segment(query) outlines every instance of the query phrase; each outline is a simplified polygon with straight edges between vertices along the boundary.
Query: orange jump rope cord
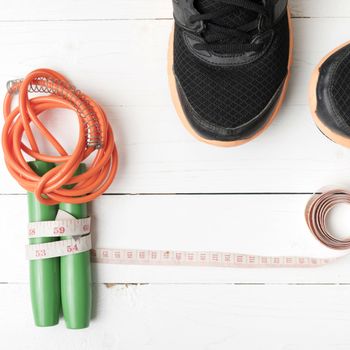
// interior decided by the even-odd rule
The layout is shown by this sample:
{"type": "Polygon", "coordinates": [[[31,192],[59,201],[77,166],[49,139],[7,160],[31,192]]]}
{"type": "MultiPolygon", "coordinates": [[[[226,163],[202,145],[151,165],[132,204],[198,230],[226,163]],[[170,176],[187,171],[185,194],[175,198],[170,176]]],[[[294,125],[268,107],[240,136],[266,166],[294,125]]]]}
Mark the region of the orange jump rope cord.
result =
{"type": "Polygon", "coordinates": [[[11,174],[23,188],[30,192],[34,192],[40,202],[47,205],[62,203],[80,204],[93,200],[106,191],[113,181],[118,167],[118,155],[112,129],[103,110],[95,101],[72,86],[64,76],[50,69],[38,69],[29,74],[22,80],[12,82],[5,97],[3,110],[5,121],[2,134],[2,143],[6,165],[11,174]],[[77,144],[72,154],[68,154],[64,148],[49,131],[41,121],[39,117],[45,111],[58,108],[74,110],[77,114],[79,122],[79,135],[77,144]],[[57,163],[56,167],[41,177],[35,174],[28,164],[24,154],[36,160],[57,163]],[[57,150],[59,157],[41,153],[34,136],[32,129],[33,124],[40,133],[57,150]],[[92,155],[94,156],[91,164],[86,172],[77,176],[73,176],[79,165],[92,155]],[[13,98],[18,93],[19,98],[17,107],[12,108],[13,98]],[[30,98],[29,92],[47,93],[44,95],[30,98]],[[30,146],[25,145],[22,141],[25,134],[30,146]],[[77,184],[70,190],[62,186],[77,184]]]}

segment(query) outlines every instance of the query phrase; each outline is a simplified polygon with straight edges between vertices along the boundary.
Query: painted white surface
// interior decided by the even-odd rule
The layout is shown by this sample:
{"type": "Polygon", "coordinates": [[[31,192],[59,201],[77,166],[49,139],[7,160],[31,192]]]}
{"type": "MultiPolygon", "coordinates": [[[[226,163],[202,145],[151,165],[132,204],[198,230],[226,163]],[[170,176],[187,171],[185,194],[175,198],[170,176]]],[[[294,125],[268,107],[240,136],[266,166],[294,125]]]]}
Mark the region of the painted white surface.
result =
{"type": "MultiPolygon", "coordinates": [[[[183,129],[172,107],[167,89],[166,69],[168,36],[172,26],[170,0],[56,1],[23,1],[0,2],[0,96],[4,94],[5,81],[21,76],[37,67],[48,66],[63,72],[78,86],[101,102],[112,122],[121,156],[121,170],[108,195],[96,201],[90,208],[94,221],[95,247],[107,247],[194,250],[225,250],[254,254],[329,256],[333,254],[314,241],[305,224],[303,214],[308,194],[329,183],[350,185],[350,152],[324,139],[312,123],[307,104],[307,84],[313,67],[327,52],[348,39],[350,24],[350,3],[345,0],[292,0],[296,41],[293,77],[286,102],[277,120],[265,134],[249,145],[236,149],[218,149],[198,143],[183,129]],[[144,65],[138,62],[141,53],[144,65]],[[170,193],[189,193],[183,196],[170,193]]],[[[117,266],[94,265],[94,319],[90,328],[83,331],[67,331],[63,325],[48,329],[36,329],[32,324],[27,279],[27,263],[23,258],[25,238],[26,202],[23,192],[9,176],[1,159],[0,164],[0,230],[3,250],[0,256],[0,347],[11,349],[165,349],[191,348],[196,349],[281,349],[288,350],[319,349],[349,349],[349,331],[350,256],[332,265],[314,270],[245,270],[117,266]],[[120,285],[106,289],[105,283],[144,283],[148,285],[120,285]]],[[[64,140],[69,145],[74,144],[74,129],[64,140]]],[[[343,222],[348,212],[344,210],[340,217],[343,222]]],[[[57,119],[50,124],[57,126],[61,121],[57,119]]]]}
{"type": "Polygon", "coordinates": [[[101,285],[94,287],[94,294],[97,298],[94,305],[94,318],[89,329],[78,331],[70,331],[65,328],[63,322],[57,327],[36,329],[32,325],[27,287],[22,285],[0,286],[0,292],[3,300],[0,305],[1,319],[1,341],[3,349],[20,350],[34,350],[42,348],[49,350],[63,349],[99,349],[103,350],[166,349],[174,350],[183,349],[231,350],[235,348],[254,350],[268,349],[275,350],[307,350],[311,349],[326,350],[347,350],[350,346],[348,326],[350,321],[349,286],[254,286],[220,285],[211,286],[201,285],[166,285],[116,286],[111,288],[101,285]]]}

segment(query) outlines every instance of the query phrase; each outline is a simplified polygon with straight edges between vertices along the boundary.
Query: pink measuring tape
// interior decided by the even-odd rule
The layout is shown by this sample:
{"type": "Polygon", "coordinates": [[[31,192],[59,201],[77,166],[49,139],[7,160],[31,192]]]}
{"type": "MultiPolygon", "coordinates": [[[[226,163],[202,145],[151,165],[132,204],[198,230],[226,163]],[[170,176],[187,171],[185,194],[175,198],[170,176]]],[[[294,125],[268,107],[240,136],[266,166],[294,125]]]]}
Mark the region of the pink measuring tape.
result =
{"type": "MultiPolygon", "coordinates": [[[[216,267],[239,268],[306,268],[323,266],[335,261],[335,258],[325,259],[307,257],[279,256],[261,256],[235,253],[231,252],[207,251],[188,251],[125,249],[97,248],[92,250],[91,258],[94,263],[125,265],[149,265],[182,266],[216,267]]],[[[350,250],[350,239],[338,239],[327,230],[327,215],[337,205],[343,203],[350,203],[350,192],[337,189],[333,189],[313,196],[308,203],[305,213],[306,220],[312,234],[323,244],[329,248],[336,250],[350,250]]],[[[60,216],[61,220],[29,224],[28,231],[29,236],[46,235],[44,234],[59,235],[63,234],[72,236],[71,241],[63,246],[49,245],[45,246],[46,257],[56,256],[56,254],[65,255],[74,254],[82,250],[91,249],[90,236],[86,236],[85,241],[81,241],[80,235],[90,232],[90,219],[76,220],[65,213],[60,216]],[[77,251],[71,248],[76,246],[77,251]]],[[[29,259],[41,259],[43,247],[30,245],[27,249],[27,255],[29,259]]]]}
{"type": "Polygon", "coordinates": [[[316,267],[328,264],[335,259],[324,259],[297,257],[272,257],[220,252],[179,251],[159,250],[98,249],[93,249],[91,254],[92,258],[92,262],[99,263],[123,265],[152,265],[175,266],[221,267],[234,268],[275,268],[316,267]]]}
{"type": "MultiPolygon", "coordinates": [[[[192,251],[149,250],[119,249],[92,249],[92,261],[98,263],[126,265],[161,265],[184,266],[218,267],[239,268],[306,268],[323,266],[335,261],[337,259],[325,259],[306,257],[291,257],[283,256],[279,257],[250,255],[225,252],[216,252],[210,251],[204,252],[192,251]]],[[[339,204],[346,203],[350,204],[350,192],[338,189],[333,189],[313,196],[308,203],[305,213],[306,220],[313,235],[323,244],[329,248],[339,250],[346,250],[350,249],[350,238],[342,240],[337,238],[330,233],[327,228],[327,216],[332,209],[339,204]]]]}

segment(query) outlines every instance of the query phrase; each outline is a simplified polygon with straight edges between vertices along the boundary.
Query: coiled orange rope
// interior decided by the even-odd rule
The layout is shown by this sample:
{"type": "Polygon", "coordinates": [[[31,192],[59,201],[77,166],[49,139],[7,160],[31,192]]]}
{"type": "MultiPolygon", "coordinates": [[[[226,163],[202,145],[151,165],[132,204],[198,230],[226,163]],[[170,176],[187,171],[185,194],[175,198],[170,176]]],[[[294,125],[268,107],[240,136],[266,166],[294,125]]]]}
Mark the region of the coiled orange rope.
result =
{"type": "Polygon", "coordinates": [[[47,205],[54,205],[62,202],[76,204],[88,202],[94,199],[106,191],[111,184],[116,174],[118,165],[118,157],[112,129],[103,110],[95,101],[72,86],[64,76],[50,69],[38,69],[27,75],[23,80],[13,81],[8,84],[8,92],[5,97],[3,110],[5,121],[2,136],[2,143],[6,164],[10,173],[24,189],[34,193],[40,202],[47,205]],[[73,110],[77,113],[79,121],[79,135],[77,144],[72,154],[68,154],[63,147],[40,120],[40,113],[56,108],[73,110]],[[34,159],[58,164],[57,166],[40,178],[28,165],[25,155],[29,156],[34,159]],[[31,124],[35,125],[43,137],[54,146],[59,155],[55,156],[41,153],[34,137],[31,124]],[[95,152],[94,157],[86,172],[80,175],[74,176],[74,174],[81,163],[95,152]],[[18,93],[18,106],[12,109],[13,98],[18,93]],[[44,93],[46,95],[30,97],[30,92],[44,93]],[[22,142],[25,133],[29,143],[29,147],[22,142]],[[76,185],[68,189],[63,187],[72,184],[76,185]]]}

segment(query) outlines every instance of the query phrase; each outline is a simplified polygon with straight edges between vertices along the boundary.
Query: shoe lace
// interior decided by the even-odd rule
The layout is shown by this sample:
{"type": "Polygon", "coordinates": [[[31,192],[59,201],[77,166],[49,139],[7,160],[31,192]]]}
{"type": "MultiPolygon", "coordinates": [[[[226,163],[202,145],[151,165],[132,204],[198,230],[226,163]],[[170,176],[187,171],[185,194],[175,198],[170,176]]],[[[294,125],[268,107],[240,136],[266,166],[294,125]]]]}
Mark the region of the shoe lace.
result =
{"type": "Polygon", "coordinates": [[[211,0],[214,2],[220,2],[229,5],[217,10],[201,14],[194,15],[190,17],[191,22],[203,21],[206,27],[202,33],[205,43],[196,44],[195,48],[199,50],[212,51],[229,54],[237,54],[252,51],[260,51],[264,45],[261,41],[257,41],[253,42],[253,36],[266,30],[270,18],[271,20],[271,11],[268,10],[268,4],[270,0],[265,1],[265,5],[249,0],[211,0]],[[233,27],[229,27],[216,24],[211,21],[226,16],[233,15],[238,8],[256,13],[256,18],[249,22],[239,26],[233,27]]]}

